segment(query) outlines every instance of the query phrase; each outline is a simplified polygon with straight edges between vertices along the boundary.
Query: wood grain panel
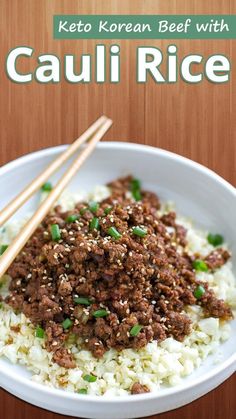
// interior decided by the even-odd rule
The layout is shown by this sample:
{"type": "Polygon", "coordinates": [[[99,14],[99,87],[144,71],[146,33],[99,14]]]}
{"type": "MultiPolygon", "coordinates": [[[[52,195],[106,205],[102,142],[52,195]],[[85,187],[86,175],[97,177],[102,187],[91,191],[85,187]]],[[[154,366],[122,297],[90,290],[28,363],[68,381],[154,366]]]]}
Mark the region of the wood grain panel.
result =
{"type": "MultiPolygon", "coordinates": [[[[119,41],[122,53],[121,83],[117,85],[92,83],[80,85],[73,85],[64,81],[53,85],[44,85],[33,82],[27,85],[15,84],[7,79],[4,69],[4,61],[9,50],[20,45],[27,45],[35,48],[35,56],[41,53],[52,52],[62,58],[65,53],[70,53],[80,56],[81,52],[93,54],[96,41],[57,41],[52,39],[52,14],[68,13],[93,14],[219,14],[236,13],[236,0],[164,0],[50,0],[0,0],[0,165],[26,153],[46,147],[70,142],[103,112],[114,120],[114,126],[107,136],[107,140],[131,141],[165,148],[191,158],[213,169],[234,185],[236,184],[236,79],[235,64],[232,70],[231,82],[223,85],[216,85],[205,81],[197,85],[190,85],[180,80],[176,85],[157,85],[151,80],[145,85],[137,84],[135,78],[135,55],[137,46],[148,44],[159,47],[164,51],[171,41],[119,41]]],[[[214,391],[197,401],[175,411],[157,416],[161,419],[199,418],[206,419],[233,419],[236,406],[235,390],[236,380],[235,375],[214,391]]],[[[61,416],[33,407],[19,400],[2,390],[0,394],[0,419],[27,419],[35,416],[39,419],[59,419],[61,416]]],[[[236,61],[236,41],[214,41],[182,40],[173,42],[177,45],[180,58],[189,53],[199,52],[206,57],[217,52],[227,55],[234,65],[236,61]]],[[[25,59],[24,70],[29,65],[25,59]]],[[[107,47],[113,42],[107,41],[107,47]]]]}

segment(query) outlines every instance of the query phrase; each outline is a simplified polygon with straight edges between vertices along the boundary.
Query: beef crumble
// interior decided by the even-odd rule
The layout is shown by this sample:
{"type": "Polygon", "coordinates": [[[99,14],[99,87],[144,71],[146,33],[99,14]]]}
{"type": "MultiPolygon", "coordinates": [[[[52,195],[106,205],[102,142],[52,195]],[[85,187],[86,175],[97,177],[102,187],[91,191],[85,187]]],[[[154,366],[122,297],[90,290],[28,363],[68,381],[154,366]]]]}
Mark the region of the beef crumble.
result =
{"type": "MultiPolygon", "coordinates": [[[[223,300],[219,300],[207,286],[196,279],[193,263],[197,256],[189,255],[186,250],[186,229],[176,223],[176,214],[172,212],[159,217],[160,201],[155,194],[140,189],[138,182],[131,177],[126,177],[110,183],[111,195],[99,204],[82,202],[78,203],[73,211],[65,212],[58,206],[45,219],[9,268],[8,273],[11,277],[10,293],[5,301],[15,309],[23,313],[36,325],[40,325],[45,331],[47,349],[53,352],[53,360],[65,368],[75,368],[75,362],[72,355],[66,346],[68,338],[72,334],[79,339],[81,345],[92,352],[94,356],[100,358],[110,348],[121,350],[125,348],[140,349],[153,340],[160,342],[170,336],[181,341],[191,332],[191,321],[184,312],[184,306],[198,304],[202,306],[206,317],[213,316],[225,320],[232,318],[232,311],[223,300]],[[200,298],[196,294],[196,289],[201,285],[204,289],[204,293],[200,298]],[[60,237],[53,237],[52,228],[56,223],[60,237]],[[172,228],[173,232],[169,232],[168,226],[172,228]]],[[[210,271],[216,269],[228,260],[230,255],[226,250],[218,248],[204,259],[210,271]]],[[[134,385],[133,393],[147,391],[134,385]]]]}
{"type": "Polygon", "coordinates": [[[131,388],[131,394],[139,394],[146,393],[150,392],[149,388],[145,385],[142,385],[138,382],[137,382],[133,384],[131,388]]]}

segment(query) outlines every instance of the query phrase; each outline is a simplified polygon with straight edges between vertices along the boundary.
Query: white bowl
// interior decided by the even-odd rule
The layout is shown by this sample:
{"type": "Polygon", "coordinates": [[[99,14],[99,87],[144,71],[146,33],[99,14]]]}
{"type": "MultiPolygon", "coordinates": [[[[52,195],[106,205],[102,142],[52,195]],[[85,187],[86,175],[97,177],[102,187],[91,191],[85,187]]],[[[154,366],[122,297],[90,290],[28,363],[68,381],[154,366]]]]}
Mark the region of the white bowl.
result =
{"type": "MultiPolygon", "coordinates": [[[[79,188],[90,189],[97,184],[102,184],[119,176],[131,173],[141,179],[145,187],[157,192],[162,199],[176,202],[178,211],[196,220],[197,224],[213,231],[221,232],[225,237],[235,256],[236,252],[236,193],[233,187],[217,175],[208,169],[190,160],[166,151],[146,146],[119,142],[108,142],[100,144],[70,185],[71,191],[79,188]]],[[[26,401],[46,409],[75,417],[113,419],[137,418],[167,411],[184,405],[207,393],[225,380],[235,371],[236,359],[236,321],[232,321],[232,335],[229,340],[222,345],[222,360],[220,364],[214,364],[212,356],[208,357],[201,367],[175,387],[162,389],[158,392],[127,397],[110,397],[109,399],[97,396],[79,395],[47,387],[31,381],[30,376],[26,369],[18,365],[13,365],[4,359],[0,359],[0,383],[5,389],[26,401]]],[[[66,146],[62,146],[44,150],[24,156],[8,164],[0,169],[1,186],[0,191],[0,202],[2,207],[19,192],[59,154],[64,150],[66,146]]],[[[38,198],[33,198],[15,217],[20,216],[30,209],[34,209],[38,198]]]]}

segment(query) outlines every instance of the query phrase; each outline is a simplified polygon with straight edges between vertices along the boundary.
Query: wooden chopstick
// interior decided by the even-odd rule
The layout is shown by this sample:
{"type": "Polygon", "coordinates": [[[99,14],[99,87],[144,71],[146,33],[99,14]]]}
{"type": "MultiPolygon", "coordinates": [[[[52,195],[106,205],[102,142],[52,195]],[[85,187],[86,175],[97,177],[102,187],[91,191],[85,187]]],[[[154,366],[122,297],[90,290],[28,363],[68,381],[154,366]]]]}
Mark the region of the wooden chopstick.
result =
{"type": "Polygon", "coordinates": [[[107,119],[92,137],[86,146],[57,183],[56,185],[26,224],[0,258],[0,278],[2,277],[23,247],[47,214],[70,181],[86,160],[92,152],[97,144],[105,134],[112,124],[111,119],[107,119]]]}
{"type": "Polygon", "coordinates": [[[78,150],[80,146],[91,138],[91,137],[108,118],[104,116],[102,116],[97,120],[78,138],[68,147],[64,153],[63,153],[57,158],[35,179],[16,197],[3,209],[0,212],[0,226],[2,226],[22,205],[43,185],[50,177],[53,173],[57,170],[78,150]]]}

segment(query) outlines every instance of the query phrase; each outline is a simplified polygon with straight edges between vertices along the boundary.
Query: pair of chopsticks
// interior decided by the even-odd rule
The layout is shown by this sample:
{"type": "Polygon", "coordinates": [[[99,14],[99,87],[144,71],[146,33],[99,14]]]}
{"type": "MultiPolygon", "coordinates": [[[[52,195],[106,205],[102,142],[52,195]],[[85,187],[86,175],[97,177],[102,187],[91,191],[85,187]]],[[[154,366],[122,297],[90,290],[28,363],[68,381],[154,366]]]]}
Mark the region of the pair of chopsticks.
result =
{"type": "Polygon", "coordinates": [[[96,145],[102,138],[111,126],[113,121],[104,116],[103,116],[96,121],[56,159],[30,184],[0,212],[0,226],[4,224],[49,178],[53,173],[57,170],[79,149],[82,144],[86,143],[86,147],[81,151],[78,157],[76,157],[74,161],[60,179],[44,201],[38,208],[34,214],[28,221],[0,258],[0,278],[3,276],[11,264],[34,232],[53,206],[65,188],[93,151],[96,145]]]}

